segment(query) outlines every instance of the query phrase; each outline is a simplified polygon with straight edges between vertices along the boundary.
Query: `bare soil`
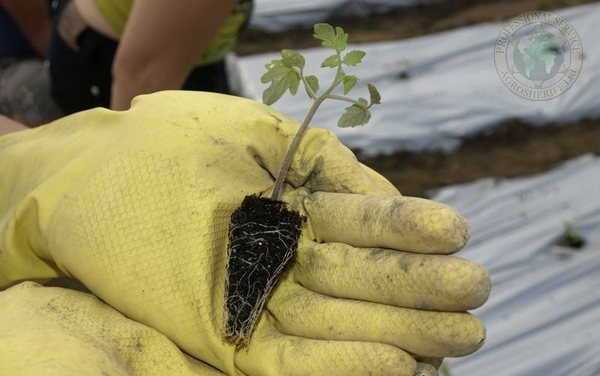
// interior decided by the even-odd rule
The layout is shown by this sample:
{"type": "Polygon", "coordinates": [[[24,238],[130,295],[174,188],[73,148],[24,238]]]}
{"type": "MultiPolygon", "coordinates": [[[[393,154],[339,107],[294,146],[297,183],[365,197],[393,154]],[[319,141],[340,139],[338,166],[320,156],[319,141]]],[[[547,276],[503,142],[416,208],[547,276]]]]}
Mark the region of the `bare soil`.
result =
{"type": "MultiPolygon", "coordinates": [[[[341,26],[349,33],[351,42],[360,43],[395,40],[419,36],[485,22],[495,22],[509,19],[527,11],[538,10],[551,10],[585,3],[598,2],[598,0],[505,0],[501,1],[485,0],[444,0],[434,4],[403,8],[387,13],[366,18],[332,18],[326,21],[341,26]]],[[[320,46],[318,42],[312,36],[311,29],[298,28],[280,33],[270,33],[254,30],[248,30],[242,37],[236,51],[240,55],[244,55],[276,51],[292,47],[296,49],[320,46]]]]}
{"type": "Polygon", "coordinates": [[[510,121],[498,127],[491,134],[482,134],[466,139],[460,147],[452,153],[434,152],[414,153],[404,152],[367,158],[359,150],[355,150],[360,160],[384,175],[406,195],[427,197],[427,191],[449,185],[469,182],[486,177],[511,177],[524,176],[544,172],[567,160],[589,153],[600,155],[600,121],[586,120],[577,123],[532,127],[518,121],[510,121]]]}

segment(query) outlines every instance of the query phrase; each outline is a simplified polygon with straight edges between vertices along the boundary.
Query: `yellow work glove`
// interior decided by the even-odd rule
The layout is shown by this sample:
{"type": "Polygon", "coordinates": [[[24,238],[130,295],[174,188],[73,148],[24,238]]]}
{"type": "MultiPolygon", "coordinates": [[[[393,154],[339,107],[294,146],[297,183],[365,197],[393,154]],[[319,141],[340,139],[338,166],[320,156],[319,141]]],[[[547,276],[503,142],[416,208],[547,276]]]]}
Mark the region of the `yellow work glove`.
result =
{"type": "Polygon", "coordinates": [[[480,306],[487,298],[491,282],[484,268],[448,254],[459,250],[468,238],[466,222],[450,208],[427,200],[402,197],[388,181],[365,166],[328,131],[313,128],[305,135],[291,168],[284,199],[307,218],[300,241],[296,262],[273,292],[247,348],[238,349],[224,340],[224,287],[229,217],[247,194],[267,194],[298,124],[265,106],[249,100],[216,94],[184,92],[164,92],[136,98],[130,111],[119,112],[97,109],[76,114],[45,126],[0,138],[0,289],[26,279],[45,279],[65,274],[81,281],[96,295],[128,317],[162,332],[185,352],[230,375],[267,376],[302,375],[414,375],[417,360],[466,355],[480,347],[485,335],[481,322],[464,311],[480,306]]]}
{"type": "Polygon", "coordinates": [[[153,329],[129,319],[91,295],[76,291],[60,288],[43,287],[33,282],[23,282],[0,293],[0,375],[5,376],[160,376],[168,375],[189,376],[225,376],[221,372],[184,354],[164,335],[153,329]]]}

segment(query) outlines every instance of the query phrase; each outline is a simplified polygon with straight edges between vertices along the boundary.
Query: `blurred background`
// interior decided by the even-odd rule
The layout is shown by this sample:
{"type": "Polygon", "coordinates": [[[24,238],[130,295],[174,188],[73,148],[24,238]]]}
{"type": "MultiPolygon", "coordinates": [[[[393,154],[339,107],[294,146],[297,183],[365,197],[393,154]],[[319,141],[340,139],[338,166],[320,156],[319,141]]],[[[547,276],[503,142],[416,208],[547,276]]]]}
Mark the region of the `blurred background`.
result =
{"type": "MultiPolygon", "coordinates": [[[[338,102],[326,103],[319,111],[313,124],[332,130],[365,163],[389,178],[406,195],[434,198],[458,209],[471,222],[472,240],[460,256],[482,263],[491,273],[494,287],[488,304],[474,312],[485,321],[489,339],[480,351],[466,358],[445,360],[442,375],[545,376],[600,376],[600,174],[600,46],[597,42],[600,22],[600,2],[580,0],[254,0],[250,20],[240,33],[235,48],[223,58],[230,92],[259,100],[265,87],[259,82],[265,66],[283,48],[299,49],[307,58],[307,72],[328,80],[319,63],[329,55],[312,36],[312,24],[326,22],[343,27],[350,36],[350,43],[367,52],[364,63],[353,71],[361,79],[352,95],[368,97],[366,83],[375,83],[383,97],[382,104],[374,109],[371,123],[361,128],[336,128],[337,120],[344,106],[338,102]]],[[[66,113],[52,101],[48,57],[35,51],[27,32],[5,5],[10,1],[0,0],[0,36],[19,29],[25,38],[16,44],[29,46],[29,52],[0,57],[0,113],[34,127],[66,113]]],[[[301,89],[297,96],[286,96],[273,107],[301,121],[309,101],[301,89]]]]}

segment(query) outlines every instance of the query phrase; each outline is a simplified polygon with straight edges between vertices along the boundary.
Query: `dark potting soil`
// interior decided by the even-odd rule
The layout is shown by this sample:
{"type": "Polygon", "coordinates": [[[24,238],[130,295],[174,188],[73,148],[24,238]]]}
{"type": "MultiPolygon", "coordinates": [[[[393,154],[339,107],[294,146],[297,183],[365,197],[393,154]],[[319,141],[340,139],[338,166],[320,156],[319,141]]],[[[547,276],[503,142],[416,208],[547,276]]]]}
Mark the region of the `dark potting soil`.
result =
{"type": "Polygon", "coordinates": [[[227,280],[225,288],[226,334],[227,339],[239,346],[245,345],[249,339],[256,321],[269,295],[282,273],[294,258],[304,218],[298,213],[287,209],[285,202],[252,196],[246,196],[241,205],[232,215],[230,223],[227,274],[227,280]]]}

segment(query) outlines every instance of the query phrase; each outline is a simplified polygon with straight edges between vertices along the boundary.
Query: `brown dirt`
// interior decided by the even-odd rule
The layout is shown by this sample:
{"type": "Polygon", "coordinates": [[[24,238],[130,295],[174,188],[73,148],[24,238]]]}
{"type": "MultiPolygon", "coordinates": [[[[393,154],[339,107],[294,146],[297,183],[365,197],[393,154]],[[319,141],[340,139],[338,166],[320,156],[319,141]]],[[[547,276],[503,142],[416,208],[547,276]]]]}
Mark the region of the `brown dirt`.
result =
{"type": "Polygon", "coordinates": [[[512,177],[529,175],[542,172],[552,168],[561,162],[589,153],[600,154],[600,122],[586,120],[576,123],[557,126],[532,127],[517,121],[511,121],[497,128],[490,134],[480,135],[467,139],[458,150],[450,154],[439,152],[411,153],[401,152],[386,156],[382,155],[372,158],[365,158],[359,151],[355,151],[361,161],[383,174],[391,181],[406,195],[427,197],[426,191],[448,185],[463,183],[486,177],[512,177]]]}
{"type": "MultiPolygon", "coordinates": [[[[509,19],[527,11],[538,10],[550,10],[585,3],[595,2],[599,0],[506,0],[502,1],[482,0],[445,0],[438,3],[405,8],[380,15],[375,15],[368,18],[332,18],[326,22],[341,26],[348,32],[353,43],[359,43],[395,40],[414,37],[484,22],[493,22],[509,19]]],[[[239,55],[245,55],[279,50],[292,47],[298,49],[318,46],[318,42],[313,38],[310,30],[304,29],[296,29],[280,33],[268,33],[254,30],[250,30],[243,35],[236,51],[239,55]]]]}

